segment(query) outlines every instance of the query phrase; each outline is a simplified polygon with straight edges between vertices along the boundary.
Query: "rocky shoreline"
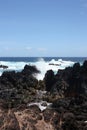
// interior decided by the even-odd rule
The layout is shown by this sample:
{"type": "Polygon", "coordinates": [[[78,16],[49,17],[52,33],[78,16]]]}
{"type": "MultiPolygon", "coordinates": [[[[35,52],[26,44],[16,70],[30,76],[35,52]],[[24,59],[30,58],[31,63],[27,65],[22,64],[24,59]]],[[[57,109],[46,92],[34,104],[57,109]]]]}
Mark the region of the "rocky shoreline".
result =
{"type": "Polygon", "coordinates": [[[34,66],[26,65],[22,71],[20,72],[10,71],[12,72],[3,72],[2,76],[0,76],[0,130],[87,130],[87,61],[84,61],[84,62],[82,66],[78,63],[74,63],[73,67],[68,67],[63,70],[58,70],[56,76],[52,70],[47,71],[43,80],[44,81],[39,81],[35,78],[34,74],[39,73],[41,72],[34,66]],[[45,109],[41,110],[38,106],[39,106],[42,105],[45,109]],[[48,108],[48,102],[52,104],[48,108]],[[37,102],[37,104],[34,103],[37,102]],[[30,105],[27,104],[32,104],[30,105]]]}

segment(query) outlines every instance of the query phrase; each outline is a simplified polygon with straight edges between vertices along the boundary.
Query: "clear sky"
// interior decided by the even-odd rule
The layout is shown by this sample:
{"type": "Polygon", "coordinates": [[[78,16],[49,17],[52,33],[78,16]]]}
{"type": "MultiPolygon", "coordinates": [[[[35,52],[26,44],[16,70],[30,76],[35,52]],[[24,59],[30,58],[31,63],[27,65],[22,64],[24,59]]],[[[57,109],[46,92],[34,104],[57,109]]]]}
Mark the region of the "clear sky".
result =
{"type": "Polygon", "coordinates": [[[0,0],[0,56],[51,56],[87,56],[87,0],[0,0]]]}

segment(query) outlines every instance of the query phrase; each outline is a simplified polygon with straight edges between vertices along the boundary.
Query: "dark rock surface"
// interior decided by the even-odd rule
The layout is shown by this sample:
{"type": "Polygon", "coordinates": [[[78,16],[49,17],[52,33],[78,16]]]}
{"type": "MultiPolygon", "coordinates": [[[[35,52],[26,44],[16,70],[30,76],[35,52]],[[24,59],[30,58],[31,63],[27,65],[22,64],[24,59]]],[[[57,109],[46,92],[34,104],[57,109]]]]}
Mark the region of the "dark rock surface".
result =
{"type": "Polygon", "coordinates": [[[0,65],[0,68],[7,69],[9,67],[5,65],[0,65]]]}
{"type": "Polygon", "coordinates": [[[86,130],[87,128],[87,61],[85,61],[82,66],[78,63],[75,63],[72,67],[68,67],[63,70],[59,70],[55,76],[54,73],[50,70],[46,73],[44,80],[45,80],[46,90],[53,95],[53,94],[61,96],[59,97],[61,98],[56,98],[56,95],[54,101],[51,102],[53,102],[53,106],[52,106],[55,111],[56,109],[56,112],[60,113],[60,127],[57,129],[66,130],[86,130]],[[49,73],[50,71],[52,72],[50,73],[49,73]],[[51,78],[52,76],[52,80],[51,78]],[[50,81],[49,79],[50,77],[50,81]]]}
{"type": "Polygon", "coordinates": [[[87,61],[85,61],[81,67],[79,63],[76,63],[72,66],[74,67],[68,67],[63,70],[58,70],[57,74],[55,76],[54,73],[52,70],[47,71],[47,73],[45,75],[44,82],[45,80],[46,90],[49,91],[50,91],[58,93],[60,95],[65,95],[66,97],[69,96],[67,97],[72,96],[78,96],[80,94],[87,94],[87,61]]]}
{"type": "Polygon", "coordinates": [[[46,74],[45,73],[45,78],[44,79],[46,87],[46,91],[50,91],[55,82],[54,72],[52,70],[48,70],[46,74]]]}
{"type": "MultiPolygon", "coordinates": [[[[47,71],[47,72],[43,81],[38,81],[34,76],[34,74],[39,72],[36,68],[35,66],[26,65],[22,71],[23,72],[17,72],[13,71],[9,72],[4,72],[0,78],[0,130],[87,130],[87,61],[85,61],[82,66],[78,63],[75,63],[72,67],[68,67],[63,70],[59,70],[57,74],[55,76],[53,71],[51,70],[47,71]],[[38,100],[42,100],[43,99],[47,101],[49,101],[53,103],[52,107],[48,108],[43,111],[40,110],[37,105],[29,106],[27,105],[29,102],[36,101],[36,93],[40,93],[40,98],[38,94],[38,100]],[[47,91],[48,92],[44,94],[44,98],[42,94],[45,91],[41,91],[46,89],[47,91]],[[40,92],[38,89],[41,89],[40,92]]],[[[44,107],[47,104],[43,104],[44,107]]]]}
{"type": "Polygon", "coordinates": [[[7,71],[3,72],[2,76],[0,78],[0,99],[3,99],[8,102],[8,105],[14,107],[15,105],[15,108],[18,104],[22,103],[26,103],[32,100],[34,100],[35,92],[35,90],[38,84],[38,80],[33,76],[35,73],[39,73],[39,72],[35,66],[26,65],[22,71],[22,72],[9,71],[9,72],[7,71]]]}

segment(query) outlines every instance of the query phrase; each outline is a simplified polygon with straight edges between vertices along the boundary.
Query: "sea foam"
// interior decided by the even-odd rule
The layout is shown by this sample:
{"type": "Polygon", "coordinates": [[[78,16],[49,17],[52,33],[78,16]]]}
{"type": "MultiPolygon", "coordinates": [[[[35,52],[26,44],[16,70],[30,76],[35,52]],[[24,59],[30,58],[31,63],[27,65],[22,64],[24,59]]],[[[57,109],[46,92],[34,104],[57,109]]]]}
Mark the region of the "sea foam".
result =
{"type": "Polygon", "coordinates": [[[61,59],[56,60],[54,59],[50,60],[52,61],[46,61],[42,58],[40,58],[35,62],[11,62],[7,61],[9,62],[5,61],[0,61],[0,65],[5,65],[9,67],[6,69],[4,69],[0,68],[0,76],[3,72],[4,71],[10,71],[14,70],[17,71],[21,71],[27,63],[27,65],[35,65],[36,66],[38,70],[40,70],[41,73],[40,73],[34,76],[39,80],[42,80],[44,78],[46,71],[51,69],[52,70],[56,73],[58,70],[59,69],[64,69],[66,67],[71,66],[75,63],[71,61],[65,61],[61,59]]]}

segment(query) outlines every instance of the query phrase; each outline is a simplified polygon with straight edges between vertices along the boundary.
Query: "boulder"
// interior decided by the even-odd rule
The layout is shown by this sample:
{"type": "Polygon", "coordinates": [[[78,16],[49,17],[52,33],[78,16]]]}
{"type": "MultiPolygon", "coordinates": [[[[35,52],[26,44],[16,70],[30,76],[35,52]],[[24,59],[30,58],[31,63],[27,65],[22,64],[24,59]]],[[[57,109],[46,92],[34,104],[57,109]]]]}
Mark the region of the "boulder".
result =
{"type": "Polygon", "coordinates": [[[0,65],[0,68],[7,69],[9,67],[5,65],[0,65]]]}
{"type": "Polygon", "coordinates": [[[48,70],[45,75],[44,80],[46,87],[46,91],[50,91],[55,82],[55,78],[54,73],[52,70],[48,70]]]}

